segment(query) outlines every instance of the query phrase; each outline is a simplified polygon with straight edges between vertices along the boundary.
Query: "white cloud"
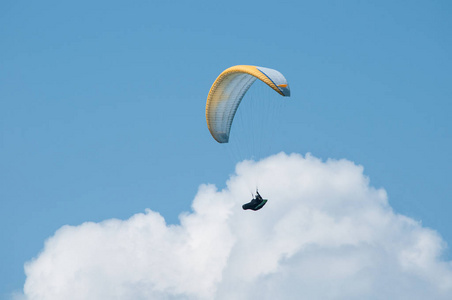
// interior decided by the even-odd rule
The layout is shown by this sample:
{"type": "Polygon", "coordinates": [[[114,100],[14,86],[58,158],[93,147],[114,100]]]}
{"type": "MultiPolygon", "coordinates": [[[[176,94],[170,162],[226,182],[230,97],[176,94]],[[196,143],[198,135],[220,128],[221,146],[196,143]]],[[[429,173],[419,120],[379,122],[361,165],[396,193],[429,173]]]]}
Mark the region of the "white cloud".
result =
{"type": "Polygon", "coordinates": [[[219,191],[213,185],[201,185],[193,203],[193,212],[181,214],[180,225],[167,225],[159,214],[150,210],[136,215],[127,220],[109,220],[99,223],[85,223],[79,226],[64,226],[46,241],[43,252],[25,266],[27,278],[23,289],[28,300],[77,299],[452,299],[452,264],[440,258],[445,244],[436,232],[407,217],[394,213],[388,204],[385,191],[371,187],[362,167],[345,160],[329,160],[324,162],[312,156],[290,155],[281,153],[258,162],[241,162],[236,169],[236,173],[228,182],[226,189],[219,191]],[[250,190],[258,181],[261,194],[270,200],[263,209],[257,212],[241,210],[241,205],[249,200],[250,190]]]}

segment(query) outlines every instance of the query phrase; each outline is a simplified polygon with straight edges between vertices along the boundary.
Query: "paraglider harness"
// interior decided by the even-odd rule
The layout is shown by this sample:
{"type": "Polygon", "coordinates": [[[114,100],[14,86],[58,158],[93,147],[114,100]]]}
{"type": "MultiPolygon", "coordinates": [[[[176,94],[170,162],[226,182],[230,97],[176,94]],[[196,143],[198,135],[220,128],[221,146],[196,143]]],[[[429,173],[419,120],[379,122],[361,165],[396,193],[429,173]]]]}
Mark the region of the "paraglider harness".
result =
{"type": "Polygon", "coordinates": [[[257,189],[256,190],[256,196],[253,195],[253,200],[252,198],[251,202],[247,203],[242,206],[243,209],[246,210],[250,209],[256,211],[260,209],[265,205],[268,200],[262,198],[257,189]]]}

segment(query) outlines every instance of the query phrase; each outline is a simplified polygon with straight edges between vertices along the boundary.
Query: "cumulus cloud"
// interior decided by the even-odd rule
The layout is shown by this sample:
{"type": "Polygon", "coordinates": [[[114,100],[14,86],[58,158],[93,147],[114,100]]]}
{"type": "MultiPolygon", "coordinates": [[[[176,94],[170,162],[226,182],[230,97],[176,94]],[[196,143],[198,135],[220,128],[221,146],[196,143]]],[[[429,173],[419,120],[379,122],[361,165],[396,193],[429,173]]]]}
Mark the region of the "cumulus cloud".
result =
{"type": "Polygon", "coordinates": [[[111,219],[98,223],[85,223],[78,226],[64,226],[46,241],[43,251],[25,266],[26,278],[24,289],[25,299],[221,299],[452,299],[452,264],[440,258],[446,244],[436,232],[405,216],[397,214],[388,205],[386,191],[371,187],[362,167],[345,160],[322,161],[310,155],[287,154],[281,153],[258,162],[246,161],[237,165],[236,172],[229,180],[225,189],[219,191],[214,185],[201,185],[192,205],[192,212],[181,214],[179,225],[168,225],[162,216],[151,210],[137,214],[126,220],[111,219]],[[263,209],[257,212],[241,210],[241,205],[248,200],[249,190],[259,182],[260,193],[270,200],[263,209]]]}

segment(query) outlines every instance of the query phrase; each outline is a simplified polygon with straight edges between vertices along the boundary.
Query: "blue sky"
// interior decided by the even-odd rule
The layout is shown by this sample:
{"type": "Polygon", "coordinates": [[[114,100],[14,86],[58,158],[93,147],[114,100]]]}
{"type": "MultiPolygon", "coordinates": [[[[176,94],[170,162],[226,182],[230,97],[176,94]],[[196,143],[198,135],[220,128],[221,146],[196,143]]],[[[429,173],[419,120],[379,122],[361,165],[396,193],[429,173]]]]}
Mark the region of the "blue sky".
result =
{"type": "Polygon", "coordinates": [[[280,70],[289,81],[292,95],[284,114],[283,134],[273,140],[275,152],[311,154],[321,159],[346,159],[362,166],[373,187],[386,189],[389,203],[396,213],[405,215],[438,232],[450,246],[452,240],[450,171],[452,167],[451,110],[451,4],[447,1],[380,1],[373,3],[362,1],[301,1],[275,2],[231,1],[222,3],[189,1],[166,2],[138,1],[131,3],[108,1],[63,3],[59,1],[3,1],[0,8],[0,185],[2,264],[0,294],[5,297],[13,291],[22,289],[25,279],[23,265],[42,251],[45,241],[64,225],[78,225],[88,221],[98,222],[112,218],[125,219],[148,208],[160,213],[168,223],[178,223],[179,214],[190,209],[200,184],[213,183],[222,189],[236,166],[224,158],[225,150],[211,138],[205,123],[205,100],[211,84],[222,70],[236,64],[260,65],[280,70]]]}

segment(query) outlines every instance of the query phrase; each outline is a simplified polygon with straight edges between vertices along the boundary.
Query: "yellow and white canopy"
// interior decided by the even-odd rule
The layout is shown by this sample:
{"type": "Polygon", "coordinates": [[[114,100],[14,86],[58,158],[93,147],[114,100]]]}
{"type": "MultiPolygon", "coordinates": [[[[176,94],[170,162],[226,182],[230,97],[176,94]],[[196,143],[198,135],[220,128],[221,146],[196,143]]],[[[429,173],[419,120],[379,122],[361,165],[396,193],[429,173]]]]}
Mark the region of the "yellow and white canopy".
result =
{"type": "Polygon", "coordinates": [[[209,130],[215,140],[220,143],[228,143],[230,131],[234,116],[241,101],[245,94],[256,79],[261,80],[282,96],[290,96],[290,90],[286,78],[279,72],[272,69],[262,67],[246,65],[237,65],[224,70],[218,77],[213,84],[207,97],[206,110],[206,119],[209,130]]]}

